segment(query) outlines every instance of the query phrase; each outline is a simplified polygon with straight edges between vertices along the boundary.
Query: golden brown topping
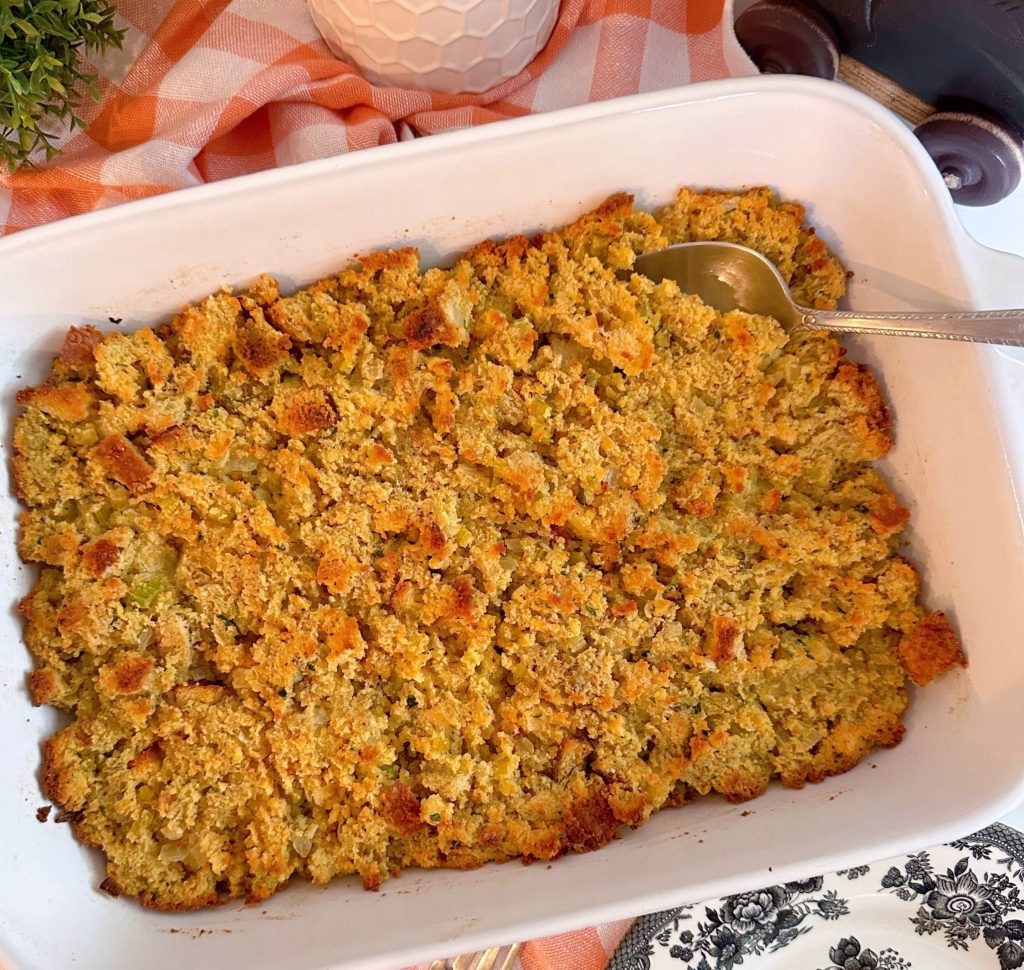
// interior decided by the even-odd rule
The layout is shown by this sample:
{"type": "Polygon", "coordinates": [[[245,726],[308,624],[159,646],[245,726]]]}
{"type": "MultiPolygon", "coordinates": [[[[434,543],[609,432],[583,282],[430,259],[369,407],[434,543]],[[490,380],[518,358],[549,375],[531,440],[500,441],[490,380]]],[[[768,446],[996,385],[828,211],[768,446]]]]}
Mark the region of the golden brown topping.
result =
{"type": "Polygon", "coordinates": [[[56,617],[58,629],[65,634],[71,634],[83,631],[87,626],[90,616],[86,604],[80,599],[73,599],[60,607],[56,617]]]}
{"type": "Polygon", "coordinates": [[[236,330],[233,345],[234,352],[249,372],[256,377],[264,377],[287,358],[291,342],[288,336],[273,329],[265,320],[261,311],[256,310],[240,323],[236,330]]]}
{"type": "Polygon", "coordinates": [[[868,462],[889,447],[889,419],[874,379],[825,334],[789,335],[770,318],[716,312],[669,284],[621,276],[639,253],[691,238],[729,238],[766,252],[804,303],[831,306],[843,290],[843,270],[801,222],[801,210],[760,189],[739,193],[684,191],[656,216],[638,211],[620,194],[560,231],[480,244],[449,268],[421,270],[414,249],[382,253],[288,296],[268,277],[237,297],[223,290],[149,331],[72,334],[48,384],[25,392],[14,435],[13,484],[27,508],[20,520],[20,555],[40,565],[33,592],[18,606],[36,668],[28,683],[33,701],[56,705],[72,722],[44,747],[43,782],[82,840],[103,848],[115,886],[147,906],[175,910],[268,896],[296,876],[320,883],[353,872],[370,889],[408,865],[468,867],[515,856],[541,860],[598,847],[655,811],[714,791],[733,801],[755,797],[775,778],[795,786],[850,768],[875,745],[899,741],[910,673],[936,672],[959,647],[923,615],[915,570],[896,556],[906,512],[868,462]]]}
{"type": "Polygon", "coordinates": [[[26,557],[54,565],[67,566],[74,562],[78,551],[78,541],[75,536],[63,532],[44,537],[40,549],[26,557]]]}
{"type": "Polygon", "coordinates": [[[415,349],[422,349],[438,345],[456,346],[461,338],[458,330],[447,321],[438,308],[432,304],[414,312],[405,318],[402,324],[402,333],[409,346],[415,349]]]}
{"type": "Polygon", "coordinates": [[[843,362],[836,372],[836,383],[848,389],[862,410],[855,420],[856,432],[866,446],[870,458],[883,457],[893,445],[890,431],[892,425],[890,413],[882,397],[876,380],[864,364],[843,362]]]}
{"type": "Polygon", "coordinates": [[[146,747],[133,757],[129,763],[129,768],[133,771],[142,774],[159,765],[162,758],[162,750],[159,744],[155,742],[146,747]]]}
{"type": "Polygon", "coordinates": [[[402,248],[397,250],[383,250],[371,253],[361,257],[360,264],[363,270],[371,273],[391,269],[415,268],[418,264],[418,254],[416,250],[411,248],[402,248]]]}
{"type": "Polygon", "coordinates": [[[373,441],[368,450],[368,455],[367,464],[371,470],[376,470],[391,465],[395,463],[395,456],[389,449],[373,441]]]}
{"type": "Polygon", "coordinates": [[[967,661],[960,645],[959,639],[941,610],[926,616],[916,623],[899,643],[899,655],[911,679],[920,686],[924,686],[942,673],[956,666],[967,667],[967,661]]]}
{"type": "Polygon", "coordinates": [[[336,423],[337,417],[333,407],[325,394],[321,390],[312,392],[301,392],[293,396],[283,411],[278,424],[282,433],[291,436],[301,435],[331,427],[336,423]]]}
{"type": "Polygon", "coordinates": [[[883,493],[872,507],[869,514],[869,520],[875,531],[882,535],[887,535],[899,531],[910,518],[910,513],[907,508],[897,503],[891,495],[883,493]]]}
{"type": "Polygon", "coordinates": [[[53,671],[48,669],[38,669],[31,672],[28,681],[29,692],[34,705],[48,704],[58,688],[57,678],[53,671]]]}
{"type": "Polygon", "coordinates": [[[341,656],[349,652],[359,654],[365,649],[366,644],[360,632],[358,623],[354,618],[342,616],[325,623],[325,628],[328,632],[326,637],[327,655],[327,660],[336,660],[341,656]]]}
{"type": "Polygon", "coordinates": [[[194,437],[187,428],[177,426],[173,426],[150,437],[149,446],[151,450],[171,452],[186,448],[191,444],[194,437]]]}
{"type": "Polygon", "coordinates": [[[754,347],[755,343],[750,331],[739,319],[731,318],[726,326],[726,332],[730,339],[743,351],[749,351],[754,347]]]}
{"type": "Polygon", "coordinates": [[[453,619],[473,619],[473,584],[471,578],[467,576],[457,576],[449,588],[446,597],[447,601],[444,613],[446,617],[453,619]]]}
{"type": "Polygon", "coordinates": [[[88,367],[93,365],[95,359],[94,354],[95,348],[106,339],[107,335],[92,326],[70,328],[63,341],[58,360],[62,363],[74,368],[88,367]]]}
{"type": "Polygon", "coordinates": [[[415,352],[413,348],[406,346],[396,346],[388,349],[384,366],[386,375],[394,385],[401,386],[410,380],[413,373],[415,357],[415,352]]]}
{"type": "Polygon", "coordinates": [[[722,471],[726,482],[731,490],[736,493],[741,493],[745,490],[748,474],[747,469],[742,466],[725,466],[722,471]]]}
{"type": "Polygon", "coordinates": [[[382,813],[387,821],[403,836],[411,836],[426,826],[420,816],[421,810],[419,802],[408,788],[400,781],[396,781],[385,791],[382,802],[382,813]]]}
{"type": "Polygon", "coordinates": [[[271,306],[280,296],[280,288],[278,282],[271,276],[264,274],[258,277],[249,291],[249,296],[261,306],[271,306]]]}
{"type": "Polygon", "coordinates": [[[712,621],[709,643],[709,657],[717,663],[722,663],[732,658],[734,649],[742,631],[740,624],[733,617],[725,616],[715,616],[712,621]]]}
{"type": "Polygon", "coordinates": [[[137,491],[148,483],[152,475],[152,468],[134,445],[120,434],[112,434],[103,439],[95,450],[94,455],[104,467],[109,475],[124,485],[131,491],[137,491]]]}
{"type": "Polygon", "coordinates": [[[89,414],[89,409],[92,398],[85,385],[76,383],[56,386],[44,385],[40,387],[23,389],[16,394],[17,403],[26,406],[33,406],[58,419],[75,422],[85,420],[89,414]]]}
{"type": "Polygon", "coordinates": [[[425,552],[430,555],[434,555],[444,551],[447,541],[445,535],[440,526],[436,523],[431,521],[424,524],[420,530],[420,542],[425,552]]]}
{"type": "Polygon", "coordinates": [[[119,549],[114,543],[106,539],[98,539],[83,548],[83,561],[86,568],[92,575],[99,577],[119,559],[119,549]]]}
{"type": "Polygon", "coordinates": [[[134,694],[144,689],[147,680],[154,667],[153,657],[146,657],[129,655],[124,657],[111,666],[105,667],[100,671],[99,682],[100,688],[111,694],[134,694]]]}
{"type": "Polygon", "coordinates": [[[564,822],[569,847],[574,851],[583,852],[596,850],[616,838],[619,829],[623,823],[616,817],[611,807],[606,787],[602,784],[594,784],[565,811],[564,822]]]}
{"type": "Polygon", "coordinates": [[[317,582],[321,583],[333,592],[340,593],[346,593],[353,578],[360,573],[368,571],[372,568],[351,556],[339,556],[323,559],[317,569],[316,576],[317,582]]]}

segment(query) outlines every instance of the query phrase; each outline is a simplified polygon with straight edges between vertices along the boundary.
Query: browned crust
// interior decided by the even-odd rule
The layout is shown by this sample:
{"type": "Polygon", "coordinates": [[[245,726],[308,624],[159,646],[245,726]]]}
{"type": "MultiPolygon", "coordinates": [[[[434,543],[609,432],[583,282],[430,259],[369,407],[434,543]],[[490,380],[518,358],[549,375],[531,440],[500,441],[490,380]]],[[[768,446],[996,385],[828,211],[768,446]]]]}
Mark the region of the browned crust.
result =
{"type": "MultiPolygon", "coordinates": [[[[223,905],[227,902],[214,891],[187,901],[171,901],[160,895],[150,892],[143,892],[138,895],[138,901],[143,908],[161,912],[174,913],[184,913],[223,905]]],[[[259,898],[255,897],[246,902],[253,903],[263,901],[259,898]]]]}
{"type": "Polygon", "coordinates": [[[460,341],[461,334],[446,318],[436,305],[428,305],[404,318],[402,322],[402,336],[411,348],[419,350],[439,345],[456,346],[460,341]]]}
{"type": "Polygon", "coordinates": [[[427,522],[420,528],[420,542],[425,552],[432,555],[443,552],[446,546],[447,540],[440,526],[434,522],[427,522]]]}
{"type": "Polygon", "coordinates": [[[382,814],[401,836],[407,837],[415,834],[426,827],[420,816],[421,811],[419,802],[410,790],[400,781],[396,781],[385,793],[382,805],[382,814]]]}
{"type": "Polygon", "coordinates": [[[286,359],[292,342],[288,336],[273,329],[265,320],[261,311],[257,309],[237,330],[232,346],[236,355],[250,373],[256,377],[263,377],[286,359]]]}
{"type": "Polygon", "coordinates": [[[105,340],[106,336],[103,332],[92,326],[71,327],[64,338],[57,360],[61,363],[73,368],[88,368],[95,364],[94,349],[105,340]]]}
{"type": "Polygon", "coordinates": [[[59,807],[70,811],[74,811],[81,808],[81,802],[73,798],[68,777],[64,753],[67,746],[67,729],[44,741],[41,774],[42,789],[47,798],[59,807]]]}
{"type": "Polygon", "coordinates": [[[22,393],[14,478],[32,502],[23,519],[22,555],[45,564],[34,594],[20,608],[37,668],[28,682],[33,699],[76,711],[77,721],[44,749],[44,784],[80,839],[108,851],[108,886],[161,910],[185,911],[239,897],[262,901],[295,875],[322,881],[354,871],[371,890],[408,865],[467,867],[514,857],[545,859],[600,847],[659,808],[716,791],[732,802],[757,797],[773,775],[794,786],[849,769],[874,745],[897,743],[907,688],[895,646],[920,614],[913,573],[893,568],[891,549],[907,513],[863,462],[888,448],[890,419],[873,378],[821,334],[788,343],[766,319],[717,316],[670,291],[617,277],[638,252],[673,241],[672,217],[696,238],[727,226],[736,240],[766,246],[809,303],[835,302],[835,262],[789,207],[758,191],[682,196],[674,215],[649,217],[621,193],[559,232],[480,244],[450,270],[419,271],[414,250],[389,252],[284,299],[268,277],[238,299],[221,292],[151,333],[83,339],[92,349],[56,363],[52,383],[22,393]],[[797,574],[789,592],[744,579],[752,561],[761,574],[797,574]],[[752,461],[759,438],[792,453],[752,461]],[[124,833],[142,828],[155,840],[142,854],[124,833]]]}
{"type": "Polygon", "coordinates": [[[740,804],[761,796],[768,788],[768,779],[754,779],[749,774],[739,771],[735,771],[728,774],[723,778],[719,788],[725,800],[731,804],[740,804]]]}
{"type": "Polygon", "coordinates": [[[447,589],[445,599],[442,616],[448,619],[459,620],[471,620],[474,615],[474,591],[472,579],[467,576],[458,576],[447,589]]]}
{"type": "Polygon", "coordinates": [[[623,221],[634,213],[634,195],[620,191],[609,196],[595,209],[586,213],[564,231],[570,237],[597,235],[604,238],[613,239],[621,236],[623,229],[623,221]]]}
{"type": "Polygon", "coordinates": [[[102,440],[93,452],[95,456],[111,476],[133,492],[140,490],[148,484],[152,476],[152,468],[139,451],[130,441],[120,434],[111,434],[102,440]]]}
{"type": "Polygon", "coordinates": [[[280,287],[276,279],[266,274],[262,274],[257,278],[248,292],[248,296],[262,306],[270,306],[280,298],[280,287]]]}
{"type": "Polygon", "coordinates": [[[57,692],[58,684],[57,676],[51,669],[39,668],[30,673],[28,679],[28,689],[33,704],[39,706],[48,703],[57,692]]]}
{"type": "Polygon", "coordinates": [[[601,783],[595,783],[566,810],[563,819],[568,847],[577,852],[586,852],[596,850],[616,838],[619,830],[623,823],[614,813],[606,786],[601,783]]]}
{"type": "Polygon", "coordinates": [[[22,389],[16,394],[17,403],[26,406],[33,406],[59,419],[74,422],[82,421],[88,417],[92,398],[85,386],[79,383],[58,385],[43,385],[39,387],[22,389]]]}
{"type": "Polygon", "coordinates": [[[142,773],[155,766],[159,765],[162,755],[162,749],[158,742],[154,742],[146,747],[131,759],[129,766],[132,770],[137,772],[142,773]]]}
{"type": "Polygon", "coordinates": [[[873,529],[881,535],[890,535],[900,531],[910,517],[909,509],[901,505],[890,494],[883,494],[871,508],[868,517],[873,529]]]}
{"type": "Polygon", "coordinates": [[[526,236],[516,236],[501,240],[486,240],[470,248],[466,254],[466,259],[480,265],[496,267],[510,267],[521,261],[531,247],[531,242],[526,236]]]}
{"type": "Polygon", "coordinates": [[[613,220],[620,220],[633,212],[634,195],[620,191],[609,196],[592,212],[592,217],[598,221],[613,220]]]}
{"type": "Polygon", "coordinates": [[[890,412],[882,396],[877,380],[866,365],[844,360],[837,368],[835,380],[849,390],[854,398],[863,408],[863,414],[855,419],[854,430],[870,450],[872,457],[883,457],[892,447],[892,422],[890,412]]]}
{"type": "Polygon", "coordinates": [[[800,789],[808,782],[816,784],[832,777],[844,774],[856,767],[867,752],[874,746],[891,748],[897,746],[905,736],[905,726],[895,721],[867,732],[858,726],[848,724],[837,727],[836,734],[841,739],[843,734],[855,740],[852,749],[844,750],[840,744],[832,745],[826,756],[818,755],[814,763],[803,766],[799,771],[783,772],[780,776],[780,782],[786,787],[800,789]]]}
{"type": "Polygon", "coordinates": [[[296,436],[310,433],[334,426],[337,421],[337,415],[327,396],[322,391],[304,395],[288,406],[283,413],[279,425],[283,433],[296,436]]]}
{"type": "Polygon", "coordinates": [[[954,667],[967,667],[967,659],[963,652],[959,639],[943,611],[936,611],[926,616],[913,626],[899,643],[899,655],[911,679],[919,686],[925,686],[942,673],[954,667]]]}
{"type": "Polygon", "coordinates": [[[92,575],[97,577],[101,576],[119,560],[120,551],[117,545],[109,540],[101,538],[85,546],[82,552],[84,566],[92,575]]]}
{"type": "Polygon", "coordinates": [[[102,892],[111,897],[116,898],[120,896],[122,891],[116,880],[107,875],[100,883],[97,888],[102,892]]]}
{"type": "Polygon", "coordinates": [[[717,663],[728,661],[733,655],[734,648],[743,629],[735,618],[727,616],[715,616],[712,621],[709,649],[709,657],[717,663]]]}
{"type": "Polygon", "coordinates": [[[410,247],[405,247],[394,250],[383,250],[367,254],[360,258],[360,267],[369,274],[385,270],[417,268],[419,261],[418,251],[410,247]]]}
{"type": "Polygon", "coordinates": [[[99,678],[100,686],[111,694],[120,695],[127,695],[137,693],[142,690],[154,667],[154,661],[152,657],[129,656],[120,660],[111,667],[104,668],[101,672],[99,678]]]}

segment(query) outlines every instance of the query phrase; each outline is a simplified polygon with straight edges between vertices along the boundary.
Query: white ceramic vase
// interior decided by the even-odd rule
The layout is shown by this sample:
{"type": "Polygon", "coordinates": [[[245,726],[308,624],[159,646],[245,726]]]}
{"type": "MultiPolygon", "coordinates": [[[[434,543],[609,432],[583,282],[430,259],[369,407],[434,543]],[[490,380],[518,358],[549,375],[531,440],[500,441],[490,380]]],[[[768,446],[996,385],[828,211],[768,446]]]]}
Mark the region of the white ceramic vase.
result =
{"type": "Polygon", "coordinates": [[[308,0],[315,23],[334,54],[356,66],[371,83],[453,93],[481,93],[518,74],[546,44],[556,22],[560,0],[308,0]]]}

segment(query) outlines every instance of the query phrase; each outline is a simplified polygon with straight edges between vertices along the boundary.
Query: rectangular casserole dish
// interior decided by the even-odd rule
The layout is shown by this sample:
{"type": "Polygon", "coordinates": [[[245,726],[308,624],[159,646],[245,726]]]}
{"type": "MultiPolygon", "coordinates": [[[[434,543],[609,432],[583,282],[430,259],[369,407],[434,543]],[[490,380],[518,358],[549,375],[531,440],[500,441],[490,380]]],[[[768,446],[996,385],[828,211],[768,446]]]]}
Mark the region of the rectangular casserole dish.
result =
{"type": "MultiPolygon", "coordinates": [[[[852,354],[873,364],[895,414],[897,445],[883,469],[913,511],[907,555],[923,569],[929,607],[947,609],[962,635],[971,664],[913,699],[902,745],[869,757],[854,772],[797,792],[775,787],[758,801],[738,807],[713,799],[656,815],[646,826],[596,853],[528,867],[513,863],[467,872],[408,872],[372,895],[351,878],[319,890],[299,883],[263,905],[179,915],[154,913],[97,892],[102,860],[74,842],[67,827],[37,823],[39,742],[54,729],[55,712],[31,708],[24,685],[29,663],[13,604],[30,586],[30,571],[17,558],[13,536],[18,508],[9,485],[10,419],[0,442],[0,568],[8,607],[0,620],[0,729],[4,783],[0,795],[0,968],[167,968],[394,968],[495,943],[547,934],[885,857],[961,835],[1003,814],[1024,797],[1024,650],[1024,543],[1015,492],[1024,486],[1022,363],[1021,355],[945,342],[876,338],[847,342],[852,354]]],[[[857,307],[957,308],[1009,300],[1022,261],[981,248],[964,234],[932,162],[901,123],[873,102],[838,85],[797,78],[760,78],[720,82],[591,105],[217,183],[45,226],[0,241],[0,376],[9,420],[18,388],[42,380],[67,326],[121,318],[124,329],[165,319],[186,302],[268,270],[288,289],[336,271],[359,253],[390,245],[418,245],[427,263],[439,263],[481,238],[561,225],[616,190],[633,190],[641,207],[667,202],[678,185],[740,187],[763,183],[808,205],[810,219],[851,270],[850,304],[857,307]]]]}

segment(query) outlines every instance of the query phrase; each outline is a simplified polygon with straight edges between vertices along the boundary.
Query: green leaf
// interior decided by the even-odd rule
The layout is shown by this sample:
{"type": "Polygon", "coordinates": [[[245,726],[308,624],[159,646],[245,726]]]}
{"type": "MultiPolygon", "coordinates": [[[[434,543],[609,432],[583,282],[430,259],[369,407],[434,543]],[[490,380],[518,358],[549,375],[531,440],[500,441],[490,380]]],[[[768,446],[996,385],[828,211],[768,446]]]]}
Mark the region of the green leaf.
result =
{"type": "Polygon", "coordinates": [[[32,152],[43,151],[51,158],[58,150],[54,142],[69,129],[82,126],[76,111],[84,97],[97,97],[96,78],[78,59],[82,50],[101,54],[107,48],[122,46],[125,31],[113,27],[115,8],[111,0],[0,0],[0,129],[0,157],[12,170],[29,162],[32,152]],[[39,129],[36,120],[51,119],[54,124],[39,129]]]}

